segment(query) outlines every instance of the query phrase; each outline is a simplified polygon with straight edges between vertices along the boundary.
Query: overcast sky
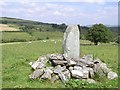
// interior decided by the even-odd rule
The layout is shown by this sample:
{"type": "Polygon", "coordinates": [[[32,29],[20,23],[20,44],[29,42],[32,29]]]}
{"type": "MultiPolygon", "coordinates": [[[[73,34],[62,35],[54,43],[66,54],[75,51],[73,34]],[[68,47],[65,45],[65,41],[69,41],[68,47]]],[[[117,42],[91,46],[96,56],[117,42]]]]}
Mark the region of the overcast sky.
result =
{"type": "Polygon", "coordinates": [[[58,0],[51,0],[51,3],[50,0],[13,0],[10,1],[6,0],[2,0],[4,1],[0,1],[0,10],[3,10],[0,12],[2,12],[0,16],[7,17],[20,18],[25,19],[38,21],[42,22],[53,23],[57,23],[62,24],[60,23],[72,24],[89,25],[91,25],[97,23],[102,23],[106,25],[118,25],[118,0],[60,0],[58,3],[58,0]]]}

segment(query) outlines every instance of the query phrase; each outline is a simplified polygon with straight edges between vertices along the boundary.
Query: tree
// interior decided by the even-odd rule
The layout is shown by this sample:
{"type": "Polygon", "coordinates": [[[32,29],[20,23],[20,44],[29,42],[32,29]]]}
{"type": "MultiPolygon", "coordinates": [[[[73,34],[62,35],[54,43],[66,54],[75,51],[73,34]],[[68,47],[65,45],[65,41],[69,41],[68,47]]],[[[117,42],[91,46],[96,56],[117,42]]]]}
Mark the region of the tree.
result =
{"type": "Polygon", "coordinates": [[[94,42],[95,45],[98,45],[98,42],[102,42],[106,43],[111,41],[112,37],[112,33],[105,25],[101,24],[95,24],[91,27],[90,28],[87,33],[87,37],[86,38],[92,42],[94,42]]]}

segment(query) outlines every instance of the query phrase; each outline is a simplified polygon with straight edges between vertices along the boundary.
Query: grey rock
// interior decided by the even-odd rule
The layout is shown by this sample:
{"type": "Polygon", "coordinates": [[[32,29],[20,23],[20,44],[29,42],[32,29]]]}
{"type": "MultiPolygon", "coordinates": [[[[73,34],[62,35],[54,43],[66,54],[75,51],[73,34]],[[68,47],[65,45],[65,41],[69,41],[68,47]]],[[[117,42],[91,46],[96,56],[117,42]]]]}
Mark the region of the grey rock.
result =
{"type": "Polygon", "coordinates": [[[66,79],[70,79],[71,77],[70,71],[67,69],[62,73],[68,78],[66,79]]]}
{"type": "Polygon", "coordinates": [[[47,79],[51,80],[51,74],[54,72],[50,69],[46,69],[45,68],[44,73],[41,77],[41,79],[47,79]]]}
{"type": "Polygon", "coordinates": [[[53,83],[60,78],[59,77],[59,76],[55,74],[53,74],[51,80],[52,84],[53,83]]]}
{"type": "Polygon", "coordinates": [[[82,67],[80,66],[74,66],[73,69],[76,70],[82,70],[82,67]]]}
{"type": "Polygon", "coordinates": [[[63,65],[67,64],[67,61],[62,60],[64,61],[60,60],[52,60],[52,63],[55,65],[63,65]]]}
{"type": "Polygon", "coordinates": [[[72,71],[73,69],[72,65],[71,67],[70,65],[69,70],[72,71]]]}
{"type": "Polygon", "coordinates": [[[79,46],[80,48],[79,34],[79,29],[77,25],[69,25],[66,30],[64,34],[63,41],[63,43],[62,47],[64,56],[67,57],[74,58],[79,57],[79,53],[80,49],[79,46]]]}
{"type": "Polygon", "coordinates": [[[80,79],[84,76],[83,75],[82,71],[77,70],[73,70],[71,71],[72,77],[80,79]]]}
{"type": "Polygon", "coordinates": [[[108,73],[112,70],[108,68],[105,63],[101,63],[100,66],[100,67],[106,75],[108,73]]]}
{"type": "Polygon", "coordinates": [[[85,60],[85,59],[80,58],[78,63],[79,65],[79,61],[82,65],[83,64],[87,67],[94,67],[94,62],[85,60]]]}
{"type": "Polygon", "coordinates": [[[67,65],[69,66],[76,65],[76,63],[73,58],[66,57],[67,65]]]}
{"type": "Polygon", "coordinates": [[[100,78],[105,76],[105,74],[101,68],[101,63],[96,63],[98,64],[95,64],[93,69],[94,71],[99,77],[100,78]]]}
{"type": "Polygon", "coordinates": [[[112,71],[111,71],[107,74],[107,78],[110,79],[114,79],[118,77],[117,73],[116,73],[112,71]]]}
{"type": "Polygon", "coordinates": [[[64,84],[66,81],[68,81],[67,77],[61,72],[59,72],[58,75],[64,84]]]}
{"type": "Polygon", "coordinates": [[[86,64],[83,63],[79,61],[78,62],[77,60],[76,65],[81,67],[84,68],[86,67],[86,64]]]}
{"type": "Polygon", "coordinates": [[[93,68],[88,68],[89,72],[89,78],[93,78],[95,76],[93,68]]]}
{"type": "Polygon", "coordinates": [[[37,61],[42,63],[45,64],[50,60],[46,57],[48,56],[40,56],[37,61]]]}
{"type": "Polygon", "coordinates": [[[51,67],[46,67],[46,69],[49,69],[53,71],[54,67],[50,66],[51,67]]]}
{"type": "Polygon", "coordinates": [[[98,58],[93,61],[95,64],[103,62],[98,58]]]}
{"type": "Polygon", "coordinates": [[[87,82],[90,84],[95,84],[97,82],[95,80],[91,79],[87,79],[87,82]]]}
{"type": "Polygon", "coordinates": [[[46,65],[41,62],[36,61],[30,66],[34,69],[38,69],[46,67],[44,66],[46,65]]]}
{"type": "Polygon", "coordinates": [[[93,59],[93,57],[90,53],[89,55],[85,55],[81,58],[86,60],[88,61],[91,61],[92,63],[93,59]]]}
{"type": "Polygon", "coordinates": [[[38,78],[43,75],[44,72],[43,69],[38,69],[36,70],[30,75],[29,76],[30,79],[34,79],[38,78]]]}
{"type": "Polygon", "coordinates": [[[59,73],[65,70],[66,68],[66,66],[61,67],[60,65],[56,66],[54,69],[54,73],[58,74],[59,73]]]}
{"type": "Polygon", "coordinates": [[[41,69],[45,67],[45,64],[44,64],[40,62],[39,61],[39,65],[35,68],[40,69],[41,69]]]}
{"type": "Polygon", "coordinates": [[[62,54],[51,54],[49,58],[51,60],[63,60],[64,58],[62,54]]]}
{"type": "Polygon", "coordinates": [[[85,79],[89,78],[89,69],[87,68],[85,68],[81,70],[83,74],[82,78],[85,79]]]}

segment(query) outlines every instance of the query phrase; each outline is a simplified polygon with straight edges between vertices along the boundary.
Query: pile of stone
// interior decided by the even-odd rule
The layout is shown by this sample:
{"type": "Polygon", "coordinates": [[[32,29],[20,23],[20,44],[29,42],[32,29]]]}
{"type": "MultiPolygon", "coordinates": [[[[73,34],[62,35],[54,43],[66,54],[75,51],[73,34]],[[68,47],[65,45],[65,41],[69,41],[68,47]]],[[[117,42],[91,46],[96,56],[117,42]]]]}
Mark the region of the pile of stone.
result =
{"type": "Polygon", "coordinates": [[[38,78],[43,79],[47,79],[52,81],[50,82],[55,82],[55,81],[60,79],[61,81],[65,83],[66,82],[70,80],[68,79],[75,78],[81,80],[87,80],[88,83],[95,83],[95,81],[93,79],[95,76],[96,75],[100,77],[101,78],[105,76],[109,79],[113,79],[119,76],[114,72],[105,65],[107,64],[103,63],[100,59],[97,59],[93,60],[93,56],[91,55],[87,55],[80,58],[80,39],[79,41],[80,34],[79,32],[80,26],[76,25],[69,25],[66,30],[64,34],[63,40],[62,51],[63,54],[51,54],[39,57],[37,61],[33,62],[30,62],[30,64],[33,70],[34,70],[32,74],[28,76],[31,78],[29,79],[36,79],[38,78]]]}
{"type": "Polygon", "coordinates": [[[69,58],[67,57],[63,54],[50,54],[48,55],[42,56],[38,58],[38,60],[34,62],[30,62],[30,64],[33,70],[34,70],[32,74],[30,75],[29,76],[30,79],[36,79],[38,78],[43,79],[47,79],[52,81],[50,82],[55,82],[55,81],[60,79],[62,82],[66,82],[69,81],[70,78],[74,78],[82,80],[84,79],[88,81],[90,83],[94,83],[96,82],[92,79],[96,76],[94,75],[97,75],[101,78],[105,76],[107,76],[108,79],[113,79],[119,76],[105,65],[107,64],[103,63],[100,59],[97,59],[93,60],[93,56],[92,55],[88,55],[84,56],[81,58],[69,58]]]}

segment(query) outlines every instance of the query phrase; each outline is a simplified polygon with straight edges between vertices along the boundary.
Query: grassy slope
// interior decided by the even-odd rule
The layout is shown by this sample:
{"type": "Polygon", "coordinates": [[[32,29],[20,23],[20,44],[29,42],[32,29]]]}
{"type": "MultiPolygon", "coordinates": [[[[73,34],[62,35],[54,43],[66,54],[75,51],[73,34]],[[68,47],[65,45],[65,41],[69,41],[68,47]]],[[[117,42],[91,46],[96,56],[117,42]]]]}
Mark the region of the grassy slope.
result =
{"type": "MultiPolygon", "coordinates": [[[[28,88],[26,87],[33,88],[46,88],[61,87],[65,87],[65,85],[60,82],[59,81],[55,83],[51,83],[48,81],[35,80],[33,81],[29,80],[28,75],[33,72],[30,70],[31,68],[28,63],[31,61],[35,61],[39,56],[51,53],[61,53],[61,42],[59,41],[55,41],[57,42],[56,45],[53,41],[49,40],[46,42],[41,42],[43,41],[31,43],[25,43],[14,45],[4,45],[2,48],[3,55],[2,58],[3,76],[3,84],[2,84],[4,88],[11,88],[15,87],[28,88]]],[[[107,44],[108,45],[90,46],[81,46],[81,56],[83,56],[85,54],[92,54],[95,56],[93,57],[98,57],[107,64],[109,68],[110,68],[114,71],[117,72],[118,66],[118,47],[116,46],[111,45],[107,44]]],[[[105,88],[117,87],[117,79],[108,81],[110,80],[101,79],[98,84],[93,85],[95,84],[83,85],[81,86],[77,85],[78,87],[82,87],[84,86],[88,88],[97,88],[101,87],[105,88]]],[[[82,41],[80,42],[84,43],[86,42],[82,41]]]]}

